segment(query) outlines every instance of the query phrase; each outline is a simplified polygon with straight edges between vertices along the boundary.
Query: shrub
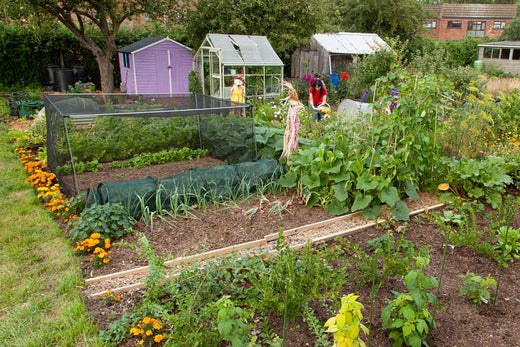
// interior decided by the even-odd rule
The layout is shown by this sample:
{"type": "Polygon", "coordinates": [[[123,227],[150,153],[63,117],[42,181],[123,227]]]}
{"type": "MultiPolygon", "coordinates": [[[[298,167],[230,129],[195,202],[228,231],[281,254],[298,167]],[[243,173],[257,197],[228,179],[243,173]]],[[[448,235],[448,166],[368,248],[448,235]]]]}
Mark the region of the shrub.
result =
{"type": "Polygon", "coordinates": [[[108,203],[103,205],[93,205],[82,212],[77,219],[71,220],[69,224],[70,228],[71,237],[73,241],[82,241],[88,238],[94,231],[100,234],[102,239],[117,239],[128,233],[134,225],[135,221],[128,213],[122,205],[118,204],[112,204],[108,203]]]}
{"type": "Polygon", "coordinates": [[[459,292],[459,296],[468,296],[469,298],[475,305],[485,303],[487,304],[490,298],[490,293],[488,289],[497,287],[497,282],[488,275],[486,279],[469,272],[465,275],[459,275],[458,277],[462,279],[464,286],[459,292]]]}

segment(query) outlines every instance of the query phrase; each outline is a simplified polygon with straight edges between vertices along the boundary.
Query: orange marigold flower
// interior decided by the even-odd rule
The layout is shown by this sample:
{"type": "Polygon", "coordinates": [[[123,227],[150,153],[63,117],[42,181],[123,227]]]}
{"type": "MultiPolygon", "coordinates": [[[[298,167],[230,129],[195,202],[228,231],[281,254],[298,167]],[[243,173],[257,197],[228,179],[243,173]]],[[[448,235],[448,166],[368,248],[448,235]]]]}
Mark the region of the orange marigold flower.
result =
{"type": "Polygon", "coordinates": [[[160,343],[163,339],[163,337],[160,333],[158,336],[157,334],[154,338],[154,340],[156,343],[160,343]]]}

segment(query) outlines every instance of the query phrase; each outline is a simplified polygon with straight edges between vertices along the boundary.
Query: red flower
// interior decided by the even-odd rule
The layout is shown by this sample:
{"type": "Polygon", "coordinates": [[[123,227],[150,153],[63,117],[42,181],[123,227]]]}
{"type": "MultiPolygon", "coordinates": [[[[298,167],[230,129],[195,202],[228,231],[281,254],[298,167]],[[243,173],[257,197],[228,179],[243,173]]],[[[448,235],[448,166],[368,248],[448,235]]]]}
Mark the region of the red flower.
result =
{"type": "Polygon", "coordinates": [[[343,79],[349,79],[350,77],[347,72],[343,72],[340,77],[343,79]]]}

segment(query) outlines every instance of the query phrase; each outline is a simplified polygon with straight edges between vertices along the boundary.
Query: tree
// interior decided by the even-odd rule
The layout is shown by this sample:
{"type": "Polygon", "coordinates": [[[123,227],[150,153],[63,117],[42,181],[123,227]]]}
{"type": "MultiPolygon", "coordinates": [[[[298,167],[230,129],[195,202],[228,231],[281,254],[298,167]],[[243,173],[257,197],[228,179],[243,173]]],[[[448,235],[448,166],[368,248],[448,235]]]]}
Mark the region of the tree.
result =
{"type": "Polygon", "coordinates": [[[311,36],[316,32],[319,25],[324,18],[324,13],[319,0],[247,0],[240,1],[231,0],[199,0],[193,8],[187,11],[186,29],[188,44],[193,47],[198,48],[204,39],[207,33],[254,35],[266,35],[276,52],[281,55],[283,59],[288,59],[294,48],[308,44],[311,36]]]}
{"type": "Polygon", "coordinates": [[[25,10],[29,9],[47,14],[58,20],[77,37],[81,45],[90,51],[95,57],[100,72],[101,88],[104,92],[112,92],[114,88],[114,68],[111,59],[117,51],[116,36],[121,27],[122,23],[136,16],[147,14],[153,14],[157,17],[164,15],[167,11],[175,8],[175,3],[166,1],[157,2],[153,0],[60,0],[25,0],[27,7],[22,6],[25,10]],[[99,40],[94,40],[95,30],[96,27],[103,36],[102,44],[98,44],[99,40]]]}
{"type": "Polygon", "coordinates": [[[421,27],[425,14],[421,4],[415,0],[338,0],[336,7],[336,14],[334,17],[340,27],[345,28],[349,31],[369,32],[373,32],[383,36],[398,36],[404,39],[408,39],[412,38],[417,34],[421,27]]]}
{"type": "Polygon", "coordinates": [[[507,40],[514,41],[520,40],[520,18],[516,18],[509,22],[509,23],[507,27],[505,28],[504,32],[505,36],[506,34],[507,40]]]}

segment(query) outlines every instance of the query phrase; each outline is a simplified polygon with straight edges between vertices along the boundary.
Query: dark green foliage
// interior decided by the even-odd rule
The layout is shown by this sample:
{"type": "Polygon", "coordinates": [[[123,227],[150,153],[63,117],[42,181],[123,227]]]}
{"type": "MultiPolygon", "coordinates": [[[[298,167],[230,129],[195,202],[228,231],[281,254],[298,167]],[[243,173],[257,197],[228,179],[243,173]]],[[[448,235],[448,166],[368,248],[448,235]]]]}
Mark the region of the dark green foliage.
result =
{"type": "Polygon", "coordinates": [[[191,70],[188,79],[189,79],[189,83],[188,88],[189,92],[196,93],[202,93],[202,87],[196,70],[191,70]]]}
{"type": "Polygon", "coordinates": [[[127,212],[122,205],[109,203],[104,205],[94,205],[86,209],[80,214],[76,220],[71,220],[70,225],[71,240],[80,242],[89,237],[92,233],[96,232],[100,234],[102,239],[108,238],[112,239],[118,239],[129,232],[134,225],[135,221],[127,212]]]}
{"type": "MultiPolygon", "coordinates": [[[[198,131],[195,117],[179,117],[156,120],[148,118],[126,118],[105,116],[97,118],[96,124],[90,129],[78,129],[70,133],[70,142],[73,155],[80,161],[86,162],[96,160],[103,162],[128,159],[143,153],[152,153],[173,148],[179,148],[186,147],[195,148],[199,147],[198,131]]],[[[67,157],[67,152],[60,154],[63,158],[67,157]]],[[[66,146],[60,147],[66,152],[66,146]]],[[[138,159],[141,161],[146,159],[138,159]]]]}
{"type": "Polygon", "coordinates": [[[301,252],[289,248],[281,231],[277,245],[278,253],[276,257],[266,260],[267,272],[251,273],[250,279],[253,284],[259,300],[251,304],[263,310],[272,311],[280,315],[286,313],[288,319],[293,320],[303,312],[304,308],[311,300],[323,297],[335,297],[346,279],[344,275],[344,268],[340,267],[334,268],[328,264],[320,255],[314,252],[308,243],[301,252]]]}
{"type": "Polygon", "coordinates": [[[289,60],[290,55],[295,48],[308,44],[309,37],[316,32],[319,25],[325,19],[321,3],[315,0],[301,0],[297,2],[290,0],[283,0],[274,2],[256,1],[243,1],[238,4],[231,0],[201,0],[192,8],[188,12],[188,17],[186,28],[188,43],[191,47],[198,48],[207,33],[215,33],[251,35],[266,35],[276,52],[280,55],[282,59],[289,60]]]}
{"type": "MultiPolygon", "coordinates": [[[[55,22],[43,24],[39,27],[23,26],[15,24],[9,25],[0,23],[0,85],[12,86],[17,85],[37,84],[41,86],[45,85],[46,79],[45,74],[47,65],[52,64],[59,65],[62,58],[65,67],[72,67],[72,65],[80,65],[85,66],[87,80],[91,80],[98,86],[100,81],[97,63],[91,52],[80,46],[78,39],[68,30],[55,22]]],[[[120,29],[116,37],[116,46],[121,48],[149,36],[168,36],[174,39],[183,39],[178,36],[178,31],[157,26],[151,26],[138,29],[120,29]]],[[[115,85],[118,86],[120,82],[118,55],[111,60],[115,67],[114,71],[115,85]]],[[[97,44],[102,45],[102,38],[100,33],[93,32],[92,38],[97,44]]]]}

